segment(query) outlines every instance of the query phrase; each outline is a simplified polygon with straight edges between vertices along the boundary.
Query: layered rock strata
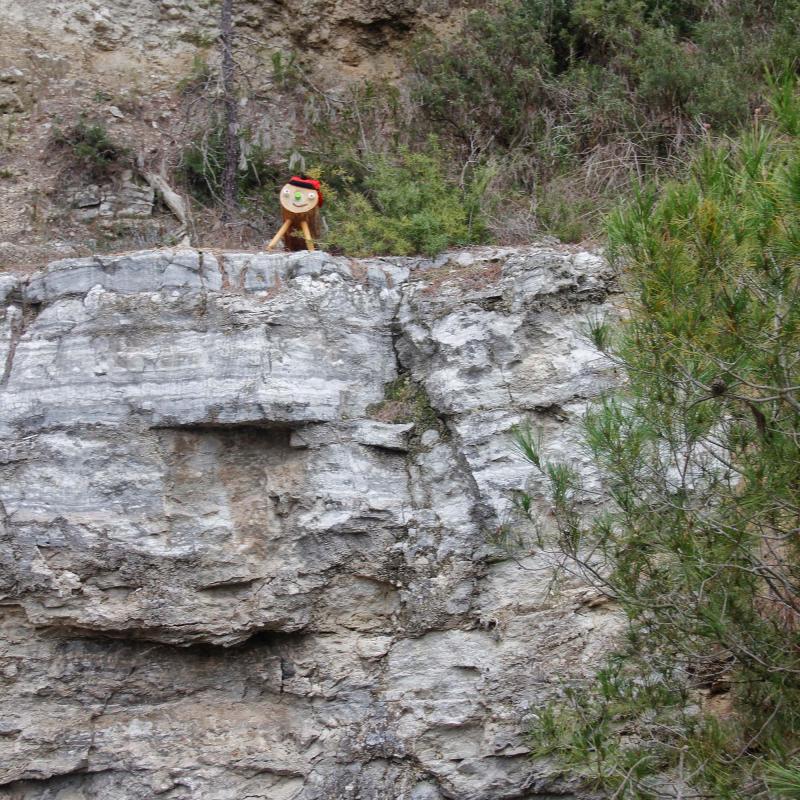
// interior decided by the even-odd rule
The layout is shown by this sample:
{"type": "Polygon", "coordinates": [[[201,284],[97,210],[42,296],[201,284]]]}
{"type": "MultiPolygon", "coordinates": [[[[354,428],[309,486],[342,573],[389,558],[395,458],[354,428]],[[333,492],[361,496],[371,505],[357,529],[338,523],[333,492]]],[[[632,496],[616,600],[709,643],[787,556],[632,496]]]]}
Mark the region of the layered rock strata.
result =
{"type": "Polygon", "coordinates": [[[551,511],[536,474],[514,448],[512,430],[522,423],[541,428],[547,452],[572,461],[594,480],[579,445],[578,422],[587,402],[616,381],[612,367],[585,339],[586,317],[613,312],[613,275],[598,255],[545,247],[450,253],[433,262],[392,258],[357,262],[320,253],[283,255],[158,251],[56,262],[33,276],[0,275],[3,332],[0,347],[0,798],[172,798],[300,800],[506,800],[570,794],[570,780],[529,757],[525,732],[563,680],[587,678],[615,630],[615,616],[579,584],[551,594],[547,559],[537,551],[511,556],[497,541],[524,528],[511,509],[513,491],[528,487],[538,499],[537,516],[546,528],[551,511]]]}
{"type": "MultiPolygon", "coordinates": [[[[4,0],[3,19],[7,31],[6,42],[0,43],[0,58],[28,56],[25,50],[45,40],[50,59],[74,53],[86,77],[105,71],[116,77],[132,69],[145,84],[156,82],[177,63],[190,64],[192,52],[208,53],[219,34],[219,3],[201,0],[113,0],[4,0]]],[[[458,19],[464,0],[301,0],[267,3],[256,0],[235,0],[233,11],[238,35],[248,37],[248,47],[269,46],[270,51],[282,56],[283,66],[298,59],[311,70],[315,62],[346,77],[398,73],[404,64],[402,52],[413,35],[423,30],[441,30],[453,18],[458,19]]],[[[4,93],[0,86],[0,113],[4,110],[3,105],[4,93]]],[[[9,73],[5,83],[20,77],[9,73]]],[[[72,65],[63,62],[61,69],[70,70],[72,65]]]]}

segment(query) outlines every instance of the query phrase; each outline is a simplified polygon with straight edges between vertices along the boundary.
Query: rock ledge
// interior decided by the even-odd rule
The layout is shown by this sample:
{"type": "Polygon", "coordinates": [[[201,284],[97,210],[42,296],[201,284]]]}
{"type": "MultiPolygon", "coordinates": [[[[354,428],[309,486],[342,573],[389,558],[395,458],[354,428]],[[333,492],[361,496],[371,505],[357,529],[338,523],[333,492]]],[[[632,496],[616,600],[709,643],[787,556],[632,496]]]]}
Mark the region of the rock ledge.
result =
{"type": "MultiPolygon", "coordinates": [[[[440,800],[496,800],[569,793],[569,785],[526,757],[525,729],[562,678],[588,676],[617,627],[607,607],[582,607],[583,586],[549,597],[544,555],[509,560],[493,543],[498,532],[515,525],[509,497],[516,488],[536,488],[536,477],[513,448],[511,430],[520,423],[542,427],[549,451],[593,473],[577,446],[579,419],[588,401],[615,383],[613,367],[591,347],[582,331],[586,316],[615,313],[613,276],[601,256],[543,246],[453,252],[436,259],[343,259],[319,252],[284,255],[165,250],[59,261],[30,276],[1,275],[0,613],[0,796],[14,798],[268,798],[272,800],[440,800]]],[[[543,498],[539,514],[547,526],[549,507],[543,498]]]]}

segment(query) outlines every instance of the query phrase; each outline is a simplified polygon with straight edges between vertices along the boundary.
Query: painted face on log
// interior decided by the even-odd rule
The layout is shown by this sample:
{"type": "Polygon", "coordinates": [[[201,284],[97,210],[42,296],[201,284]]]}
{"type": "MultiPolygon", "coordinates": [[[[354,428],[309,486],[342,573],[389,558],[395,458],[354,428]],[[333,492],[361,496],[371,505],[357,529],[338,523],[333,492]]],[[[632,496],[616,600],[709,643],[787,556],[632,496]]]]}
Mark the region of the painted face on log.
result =
{"type": "Polygon", "coordinates": [[[281,189],[280,196],[280,201],[282,206],[287,210],[296,213],[306,213],[317,207],[319,200],[318,193],[313,189],[295,186],[287,184],[281,189]]]}

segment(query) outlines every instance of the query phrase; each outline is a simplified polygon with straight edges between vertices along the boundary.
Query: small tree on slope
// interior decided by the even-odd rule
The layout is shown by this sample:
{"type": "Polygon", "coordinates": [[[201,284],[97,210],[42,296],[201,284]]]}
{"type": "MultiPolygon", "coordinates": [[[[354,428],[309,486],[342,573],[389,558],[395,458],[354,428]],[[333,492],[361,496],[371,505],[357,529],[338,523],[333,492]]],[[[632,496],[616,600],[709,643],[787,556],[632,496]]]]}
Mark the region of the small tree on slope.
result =
{"type": "Polygon", "coordinates": [[[560,768],[614,797],[765,798],[783,796],[781,772],[800,754],[800,160],[798,92],[794,79],[776,90],[772,123],[755,125],[741,140],[707,147],[698,155],[686,180],[643,194],[609,221],[611,249],[625,267],[632,317],[617,332],[600,323],[591,326],[595,343],[622,363],[629,379],[623,391],[600,402],[586,417],[586,443],[603,473],[611,500],[605,512],[587,521],[579,511],[585,491],[570,465],[545,463],[534,436],[521,432],[518,440],[527,457],[549,477],[553,495],[557,547],[567,568],[578,570],[618,601],[628,620],[627,638],[589,688],[563,686],[563,697],[541,713],[533,731],[536,755],[554,757],[560,768]]]}
{"type": "Polygon", "coordinates": [[[223,220],[228,223],[235,217],[238,207],[237,171],[240,153],[238,125],[238,111],[236,91],[236,75],[233,57],[233,0],[222,0],[220,16],[220,38],[222,90],[224,127],[223,144],[223,161],[221,181],[223,212],[223,220]]]}

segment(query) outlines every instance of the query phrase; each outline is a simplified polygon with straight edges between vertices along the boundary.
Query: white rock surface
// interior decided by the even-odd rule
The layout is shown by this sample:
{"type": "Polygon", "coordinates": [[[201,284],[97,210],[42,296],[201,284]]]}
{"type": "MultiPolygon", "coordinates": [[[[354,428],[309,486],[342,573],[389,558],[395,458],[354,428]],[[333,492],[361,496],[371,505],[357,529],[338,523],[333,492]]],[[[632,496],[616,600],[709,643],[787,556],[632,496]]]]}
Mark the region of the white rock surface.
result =
{"type": "MultiPolygon", "coordinates": [[[[510,430],[519,423],[543,427],[547,449],[591,472],[578,447],[578,421],[587,401],[615,381],[613,370],[580,333],[586,316],[613,312],[613,277],[600,256],[534,247],[451,254],[432,263],[390,258],[360,265],[322,253],[282,255],[163,251],[60,261],[29,277],[1,276],[0,410],[0,797],[75,800],[102,797],[303,800],[509,800],[570,794],[570,783],[527,755],[525,730],[562,678],[587,678],[618,627],[608,607],[585,603],[586,589],[573,585],[558,597],[548,594],[548,560],[536,552],[516,561],[491,544],[498,532],[520,524],[511,515],[512,490],[538,483],[514,448],[510,430]],[[398,409],[383,395],[401,372],[423,387],[433,409],[398,409]]],[[[543,496],[539,513],[545,526],[550,512],[543,496]]]]}

